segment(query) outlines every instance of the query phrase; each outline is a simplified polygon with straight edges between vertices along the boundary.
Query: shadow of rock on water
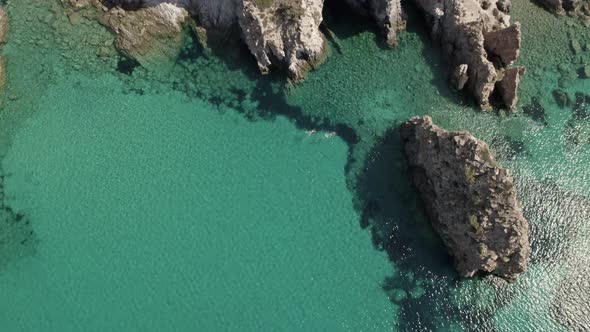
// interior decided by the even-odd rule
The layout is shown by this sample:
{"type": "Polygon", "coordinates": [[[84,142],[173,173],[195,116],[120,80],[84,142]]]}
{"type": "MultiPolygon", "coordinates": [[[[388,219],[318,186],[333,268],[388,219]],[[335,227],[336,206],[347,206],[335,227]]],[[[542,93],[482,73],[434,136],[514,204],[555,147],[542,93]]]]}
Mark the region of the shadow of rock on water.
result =
{"type": "Polygon", "coordinates": [[[506,290],[506,283],[492,276],[468,281],[461,279],[454,270],[451,259],[441,241],[434,232],[424,214],[419,197],[413,188],[403,153],[399,131],[396,126],[377,142],[368,153],[364,166],[357,178],[354,190],[355,196],[355,208],[361,213],[360,225],[371,233],[374,247],[378,250],[386,252],[393,266],[393,274],[384,278],[382,287],[392,302],[399,306],[398,328],[403,331],[416,331],[454,329],[459,326],[468,331],[495,331],[493,316],[497,308],[509,302],[513,296],[511,290],[506,290]],[[474,304],[483,302],[479,282],[491,287],[493,293],[476,310],[474,304]],[[501,290],[499,294],[495,294],[496,290],[501,290]]]}
{"type": "Polygon", "coordinates": [[[301,130],[321,130],[335,133],[350,145],[355,144],[358,140],[356,133],[347,125],[330,121],[326,113],[324,117],[306,115],[301,108],[287,104],[288,83],[284,74],[279,71],[271,71],[271,74],[263,75],[259,72],[252,55],[246,46],[236,34],[236,31],[225,34],[208,33],[206,37],[199,37],[193,29],[186,29],[188,35],[172,70],[161,70],[157,68],[136,68],[132,73],[121,77],[126,83],[125,91],[136,94],[157,93],[162,90],[170,89],[180,92],[188,97],[206,101],[213,105],[221,113],[230,110],[240,112],[248,121],[273,121],[278,116],[284,116],[291,120],[301,130]]]}
{"type": "Polygon", "coordinates": [[[6,198],[5,183],[5,178],[10,175],[5,173],[0,164],[0,268],[11,261],[18,258],[30,255],[35,253],[36,247],[38,241],[30,220],[26,215],[15,211],[9,206],[6,198]]]}
{"type": "Polygon", "coordinates": [[[529,117],[540,124],[544,126],[548,126],[546,111],[544,107],[540,102],[540,98],[536,97],[532,97],[530,103],[526,104],[523,108],[523,112],[525,116],[529,117]]]}
{"type": "Polygon", "coordinates": [[[373,18],[367,13],[360,12],[343,3],[345,1],[337,0],[325,0],[324,9],[322,14],[323,18],[323,22],[321,28],[333,47],[340,53],[343,51],[339,45],[338,40],[346,39],[360,34],[367,31],[372,32],[375,43],[381,48],[388,49],[383,36],[373,18]]]}
{"type": "MultiPolygon", "coordinates": [[[[429,24],[423,12],[414,4],[407,3],[406,9],[407,17],[407,23],[406,32],[417,34],[423,46],[421,54],[424,59],[429,59],[426,62],[432,74],[431,85],[436,88],[437,93],[446,99],[451,104],[471,106],[474,110],[478,109],[474,98],[465,89],[460,91],[456,90],[451,86],[450,79],[450,64],[444,53],[440,41],[433,38],[431,30],[428,28],[429,24]]],[[[415,89],[418,91],[409,91],[418,98],[424,98],[420,89],[415,89]]]]}

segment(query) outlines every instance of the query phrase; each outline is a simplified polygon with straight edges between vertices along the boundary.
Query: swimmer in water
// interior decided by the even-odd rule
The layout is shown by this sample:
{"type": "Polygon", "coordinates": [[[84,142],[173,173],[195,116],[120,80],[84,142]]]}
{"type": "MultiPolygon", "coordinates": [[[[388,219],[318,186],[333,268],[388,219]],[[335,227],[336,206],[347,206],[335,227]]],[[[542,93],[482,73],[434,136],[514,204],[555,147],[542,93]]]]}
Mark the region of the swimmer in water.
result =
{"type": "Polygon", "coordinates": [[[314,129],[306,131],[307,135],[310,136],[317,132],[317,131],[314,127],[314,129]]]}

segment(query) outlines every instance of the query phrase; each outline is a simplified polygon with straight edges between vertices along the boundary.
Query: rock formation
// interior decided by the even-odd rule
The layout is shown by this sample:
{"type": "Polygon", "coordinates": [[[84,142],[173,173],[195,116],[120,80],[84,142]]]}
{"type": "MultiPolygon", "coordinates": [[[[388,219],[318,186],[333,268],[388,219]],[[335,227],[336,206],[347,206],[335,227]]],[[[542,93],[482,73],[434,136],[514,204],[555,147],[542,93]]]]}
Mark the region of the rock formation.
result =
{"type": "Polygon", "coordinates": [[[476,138],[467,132],[449,132],[433,124],[432,119],[426,116],[413,118],[401,125],[401,136],[415,185],[423,200],[428,217],[453,257],[458,272],[465,277],[471,277],[479,271],[491,273],[513,282],[520,273],[525,272],[530,251],[528,221],[524,218],[516,193],[512,178],[506,170],[498,166],[486,143],[476,138]]]}
{"type": "Polygon", "coordinates": [[[297,80],[302,78],[309,68],[322,61],[325,50],[325,40],[319,29],[322,19],[323,0],[281,0],[264,2],[255,0],[244,0],[239,15],[239,22],[245,42],[256,59],[261,72],[266,73],[272,65],[278,65],[284,67],[291,78],[297,80]]]}
{"type": "MultiPolygon", "coordinates": [[[[155,51],[167,55],[172,48],[165,44],[179,45],[181,24],[184,20],[194,18],[199,27],[206,30],[226,31],[237,26],[263,74],[275,67],[286,71],[293,80],[304,78],[306,71],[322,61],[326,52],[326,42],[320,30],[324,0],[221,0],[217,1],[199,0],[61,0],[77,9],[92,4],[103,8],[102,22],[117,34],[116,47],[143,64],[149,59],[148,53],[155,51]]],[[[517,91],[524,68],[514,69],[510,67],[518,57],[521,45],[521,32],[519,23],[510,25],[510,0],[438,0],[413,0],[427,16],[434,39],[440,41],[451,66],[451,82],[455,88],[468,90],[483,109],[490,109],[492,96],[496,92],[495,100],[509,108],[515,108],[517,100],[517,91]]],[[[345,0],[346,4],[360,13],[372,17],[383,31],[389,45],[396,45],[398,32],[405,27],[405,19],[400,0],[345,0]]]]}
{"type": "MultiPolygon", "coordinates": [[[[261,71],[266,74],[272,66],[284,69],[292,79],[301,79],[308,69],[321,62],[325,53],[325,41],[319,29],[322,19],[323,0],[223,0],[217,1],[189,0],[102,0],[106,12],[100,20],[117,35],[116,46],[126,54],[143,64],[149,53],[153,58],[153,52],[168,53],[178,49],[179,37],[182,22],[190,16],[194,17],[199,28],[217,31],[227,31],[237,25],[240,29],[244,40],[254,56],[261,71]],[[161,45],[162,41],[168,43],[173,45],[161,45]]],[[[97,1],[95,0],[62,0],[67,1],[97,1]]]]}
{"type": "Polygon", "coordinates": [[[463,1],[445,0],[440,1],[420,0],[414,0],[424,12],[431,26],[433,38],[440,41],[444,52],[449,59],[451,67],[451,81],[456,89],[462,90],[465,86],[473,94],[481,108],[486,110],[491,108],[491,98],[494,91],[499,92],[501,101],[510,109],[516,105],[516,93],[520,80],[520,76],[526,72],[523,68],[504,74],[519,55],[521,44],[521,33],[519,24],[510,25],[510,18],[508,14],[510,6],[507,0],[467,0],[463,1]],[[511,82],[502,82],[505,78],[511,82]],[[502,87],[496,91],[497,85],[502,87]]]}

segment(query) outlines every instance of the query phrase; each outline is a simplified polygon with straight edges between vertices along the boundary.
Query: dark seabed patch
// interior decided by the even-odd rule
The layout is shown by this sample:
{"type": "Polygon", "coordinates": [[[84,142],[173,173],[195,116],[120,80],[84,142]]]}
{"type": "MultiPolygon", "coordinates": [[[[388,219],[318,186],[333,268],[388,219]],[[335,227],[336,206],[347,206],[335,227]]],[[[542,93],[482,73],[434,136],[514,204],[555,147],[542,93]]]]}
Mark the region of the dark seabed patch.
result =
{"type": "Polygon", "coordinates": [[[6,173],[0,163],[0,268],[11,261],[22,257],[34,254],[36,250],[37,239],[30,220],[26,215],[20,212],[16,212],[10,205],[5,190],[5,179],[11,175],[6,173]]]}

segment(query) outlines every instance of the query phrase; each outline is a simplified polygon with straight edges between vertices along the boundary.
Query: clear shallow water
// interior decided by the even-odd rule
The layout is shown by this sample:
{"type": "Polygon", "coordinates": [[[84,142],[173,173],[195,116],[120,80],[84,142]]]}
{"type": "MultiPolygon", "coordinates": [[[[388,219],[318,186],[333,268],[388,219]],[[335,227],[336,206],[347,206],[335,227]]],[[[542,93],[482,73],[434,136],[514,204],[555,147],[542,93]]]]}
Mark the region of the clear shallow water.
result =
{"type": "Polygon", "coordinates": [[[573,99],[576,92],[590,92],[588,81],[567,77],[588,58],[588,51],[574,56],[568,46],[567,32],[572,29],[581,42],[590,41],[587,29],[553,17],[528,2],[514,3],[514,16],[522,22],[525,35],[522,63],[530,69],[521,92],[521,107],[515,115],[482,114],[473,108],[466,97],[447,88],[445,66],[414,14],[398,49],[381,49],[368,23],[341,12],[326,16],[327,25],[334,33],[331,58],[305,82],[285,93],[279,81],[258,76],[245,50],[203,49],[189,37],[179,60],[156,69],[126,68],[115,54],[96,56],[113,38],[93,21],[83,19],[73,26],[54,1],[7,1],[12,21],[10,42],[3,50],[9,60],[8,81],[0,119],[4,204],[29,224],[16,222],[12,214],[0,259],[0,289],[6,300],[0,301],[0,323],[14,331],[67,330],[220,330],[487,330],[512,331],[581,329],[588,326],[588,239],[588,145],[583,139],[590,134],[584,119],[574,121],[578,145],[571,138],[572,117],[584,104],[560,110],[550,94],[560,83],[573,99]],[[468,129],[494,146],[503,164],[515,172],[532,230],[534,251],[530,271],[513,286],[491,277],[461,281],[454,273],[443,248],[430,229],[408,180],[396,132],[389,129],[415,114],[432,114],[436,121],[451,129],[468,129]],[[314,128],[321,130],[310,137],[304,132],[314,128]],[[339,135],[328,139],[322,135],[334,131],[339,135]],[[535,96],[545,113],[532,101],[535,96]]]}
{"type": "Polygon", "coordinates": [[[42,103],[47,106],[14,137],[13,147],[4,160],[5,170],[19,170],[7,180],[6,189],[17,198],[11,206],[20,211],[29,211],[38,239],[37,254],[5,269],[0,277],[4,296],[11,301],[0,302],[3,326],[19,326],[26,330],[163,330],[276,329],[384,329],[391,324],[392,309],[378,286],[381,276],[390,270],[384,255],[376,255],[367,243],[370,237],[359,228],[342,173],[348,147],[338,138],[309,137],[283,118],[270,122],[249,123],[238,113],[217,114],[206,102],[181,103],[179,94],[158,97],[122,95],[120,83],[108,76],[75,88],[75,76],[50,88],[42,103]]]}

